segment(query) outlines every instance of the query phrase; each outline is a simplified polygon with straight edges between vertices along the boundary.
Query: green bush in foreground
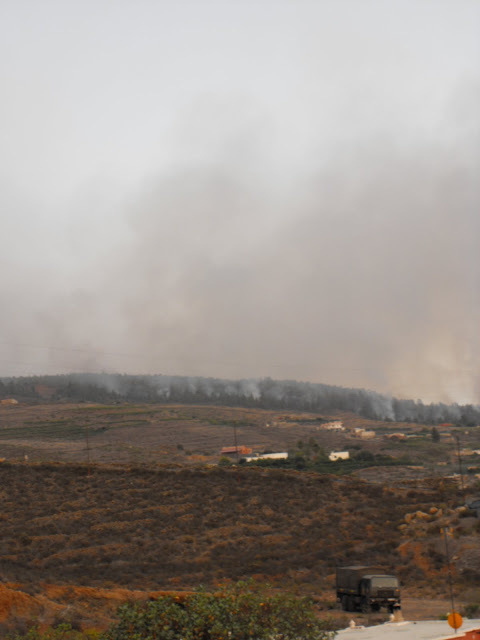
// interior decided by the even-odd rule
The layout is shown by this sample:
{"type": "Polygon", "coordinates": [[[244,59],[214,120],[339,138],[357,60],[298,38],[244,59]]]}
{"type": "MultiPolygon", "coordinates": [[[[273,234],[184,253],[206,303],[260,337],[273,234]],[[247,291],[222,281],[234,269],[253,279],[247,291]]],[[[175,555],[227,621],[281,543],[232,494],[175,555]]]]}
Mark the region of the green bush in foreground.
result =
{"type": "Polygon", "coordinates": [[[41,631],[34,626],[25,634],[13,634],[6,636],[12,640],[326,640],[334,637],[335,632],[330,630],[329,622],[319,620],[314,614],[311,601],[307,598],[297,598],[288,594],[268,595],[266,587],[257,585],[252,582],[240,583],[213,594],[201,589],[184,597],[164,596],[156,600],[140,603],[128,603],[118,609],[117,620],[107,632],[100,634],[94,631],[83,632],[72,628],[70,624],[63,624],[41,631]]]}
{"type": "Polygon", "coordinates": [[[239,583],[218,593],[213,594],[200,590],[181,599],[173,596],[164,596],[146,603],[132,603],[123,605],[118,611],[119,621],[103,636],[104,640],[287,640],[326,640],[335,636],[334,632],[328,630],[328,624],[317,619],[313,611],[311,601],[305,598],[296,598],[287,594],[268,595],[265,588],[258,588],[252,583],[239,583]]]}

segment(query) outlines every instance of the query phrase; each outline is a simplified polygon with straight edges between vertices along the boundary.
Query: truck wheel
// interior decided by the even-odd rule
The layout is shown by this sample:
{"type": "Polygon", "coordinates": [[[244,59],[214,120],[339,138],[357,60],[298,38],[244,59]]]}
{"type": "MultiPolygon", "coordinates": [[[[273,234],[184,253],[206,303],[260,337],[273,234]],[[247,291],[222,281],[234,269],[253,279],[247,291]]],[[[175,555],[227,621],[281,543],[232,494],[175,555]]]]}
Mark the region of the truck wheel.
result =
{"type": "Polygon", "coordinates": [[[348,609],[346,610],[353,612],[357,609],[356,608],[354,597],[350,596],[349,595],[347,605],[348,609]]]}
{"type": "Polygon", "coordinates": [[[348,611],[348,597],[345,595],[343,595],[341,599],[341,604],[343,612],[344,611],[348,611]]]}
{"type": "Polygon", "coordinates": [[[362,612],[366,614],[366,613],[370,613],[373,607],[370,606],[367,601],[362,601],[361,608],[362,612]]]}

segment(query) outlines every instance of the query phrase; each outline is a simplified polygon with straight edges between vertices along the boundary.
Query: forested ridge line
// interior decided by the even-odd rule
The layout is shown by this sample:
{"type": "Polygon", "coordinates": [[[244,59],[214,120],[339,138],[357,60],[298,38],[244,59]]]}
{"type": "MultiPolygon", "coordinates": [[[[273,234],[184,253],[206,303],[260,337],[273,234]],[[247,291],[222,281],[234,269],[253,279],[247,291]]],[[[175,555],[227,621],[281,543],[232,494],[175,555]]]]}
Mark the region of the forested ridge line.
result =
{"type": "Polygon", "coordinates": [[[274,380],[270,378],[255,379],[225,380],[214,378],[158,375],[95,374],[87,373],[10,378],[0,378],[0,398],[12,397],[29,401],[41,400],[78,402],[82,401],[108,403],[115,402],[141,402],[197,404],[203,403],[280,410],[297,410],[315,412],[348,411],[370,419],[415,422],[426,424],[450,423],[465,426],[475,426],[480,424],[480,406],[437,403],[426,404],[419,400],[399,399],[369,390],[290,380],[274,380]]]}

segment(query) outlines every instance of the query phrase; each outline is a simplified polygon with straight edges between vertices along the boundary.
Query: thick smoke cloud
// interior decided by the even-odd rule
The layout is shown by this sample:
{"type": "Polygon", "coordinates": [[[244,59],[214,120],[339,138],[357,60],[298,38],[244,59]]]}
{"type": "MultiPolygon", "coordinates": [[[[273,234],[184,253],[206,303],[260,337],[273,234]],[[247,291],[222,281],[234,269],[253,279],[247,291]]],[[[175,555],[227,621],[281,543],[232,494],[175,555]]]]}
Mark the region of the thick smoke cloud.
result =
{"type": "Polygon", "coordinates": [[[478,202],[472,190],[473,171],[451,148],[401,149],[385,146],[361,150],[325,174],[313,172],[307,185],[296,185],[280,205],[251,185],[242,184],[225,163],[206,172],[193,171],[162,179],[133,205],[129,214],[133,237],[105,289],[116,288],[126,344],[135,352],[150,354],[147,365],[149,372],[168,369],[187,375],[213,372],[227,378],[255,373],[363,386],[396,393],[445,400],[479,399],[478,378],[478,262],[475,238],[480,237],[480,222],[476,213],[478,202]],[[280,215],[267,215],[278,207],[280,215]]]}
{"type": "Polygon", "coordinates": [[[64,295],[55,291],[36,302],[37,312],[33,319],[27,311],[11,316],[10,335],[20,335],[19,327],[37,335],[33,343],[66,346],[66,352],[50,350],[48,356],[58,367],[76,360],[78,367],[151,373],[162,372],[235,378],[254,373],[371,388],[429,400],[456,401],[480,400],[478,384],[479,333],[478,266],[476,240],[479,236],[478,199],[472,191],[473,171],[457,148],[405,149],[384,145],[360,150],[327,172],[312,172],[309,180],[291,188],[281,204],[225,163],[205,170],[190,169],[156,179],[125,208],[125,221],[129,228],[128,240],[110,254],[95,256],[74,279],[71,293],[64,295]]]}
{"type": "MultiPolygon", "coordinates": [[[[243,379],[270,377],[367,388],[396,396],[440,402],[480,402],[480,262],[477,247],[480,230],[478,174],[480,169],[479,72],[456,40],[468,18],[468,11],[451,16],[446,3],[424,4],[425,17],[435,14],[428,48],[419,25],[410,23],[407,9],[398,10],[400,25],[410,25],[411,50],[390,19],[370,32],[371,17],[383,15],[379,2],[362,9],[363,30],[357,38],[356,19],[333,2],[327,14],[315,16],[324,39],[309,31],[307,15],[294,32],[295,19],[282,2],[268,46],[262,44],[263,25],[246,20],[245,34],[258,36],[233,51],[219,33],[218,50],[195,40],[197,60],[188,48],[176,50],[176,39],[163,41],[162,58],[153,33],[141,40],[146,21],[131,35],[129,20],[119,15],[119,34],[99,22],[92,31],[87,7],[75,24],[87,31],[92,52],[65,48],[79,75],[69,75],[53,49],[39,50],[49,79],[33,119],[23,118],[21,126],[38,130],[49,155],[36,163],[26,135],[17,141],[15,158],[0,163],[3,268],[0,273],[4,304],[1,316],[0,375],[101,371],[243,379]],[[55,89],[58,80],[66,106],[87,105],[76,129],[71,130],[55,89]],[[171,64],[148,67],[154,53],[171,64]],[[98,47],[102,34],[108,36],[112,52],[98,47]],[[221,64],[218,53],[229,50],[232,62],[221,64]],[[135,35],[143,44],[135,67],[135,35]],[[173,115],[162,106],[175,94],[173,115]],[[115,63],[115,50],[121,59],[124,79],[115,63]]],[[[26,112],[27,87],[19,94],[26,112]]],[[[175,24],[180,18],[174,13],[164,18],[175,24]]],[[[218,20],[232,20],[226,8],[218,20]]],[[[198,25],[202,35],[211,27],[198,25]]]]}

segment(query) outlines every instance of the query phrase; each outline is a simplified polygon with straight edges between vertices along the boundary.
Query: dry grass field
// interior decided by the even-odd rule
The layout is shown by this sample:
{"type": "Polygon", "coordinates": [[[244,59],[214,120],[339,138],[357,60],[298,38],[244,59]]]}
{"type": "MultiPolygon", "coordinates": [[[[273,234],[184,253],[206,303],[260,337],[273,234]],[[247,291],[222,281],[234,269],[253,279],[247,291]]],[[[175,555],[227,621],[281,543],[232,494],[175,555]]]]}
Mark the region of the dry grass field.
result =
{"type": "Polygon", "coordinates": [[[234,426],[237,432],[238,443],[260,450],[273,447],[284,450],[294,446],[298,439],[306,439],[320,433],[309,421],[310,416],[299,414],[293,422],[277,412],[239,408],[179,405],[94,405],[86,404],[21,405],[0,408],[0,446],[3,456],[9,459],[20,459],[27,455],[30,460],[44,461],[49,460],[86,461],[88,454],[93,462],[195,462],[199,460],[218,461],[220,448],[234,445],[234,426]]]}

